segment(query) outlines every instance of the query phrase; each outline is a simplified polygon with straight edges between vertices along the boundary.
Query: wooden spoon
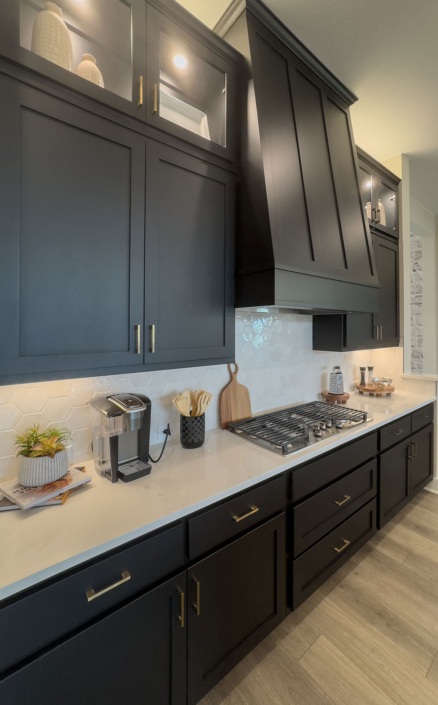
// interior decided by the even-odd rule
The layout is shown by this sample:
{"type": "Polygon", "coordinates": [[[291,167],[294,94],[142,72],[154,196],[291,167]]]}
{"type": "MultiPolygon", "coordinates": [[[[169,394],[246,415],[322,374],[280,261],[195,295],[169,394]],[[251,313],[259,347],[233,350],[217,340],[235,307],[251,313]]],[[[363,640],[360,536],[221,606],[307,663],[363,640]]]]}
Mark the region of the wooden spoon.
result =
{"type": "Polygon", "coordinates": [[[192,411],[192,416],[198,416],[198,406],[199,400],[201,396],[204,392],[204,390],[200,389],[194,391],[194,405],[192,411]]]}
{"type": "Polygon", "coordinates": [[[205,413],[206,410],[210,404],[213,397],[213,394],[204,391],[199,399],[197,407],[197,415],[199,416],[205,413]]]}
{"type": "Polygon", "coordinates": [[[173,404],[179,413],[184,416],[190,416],[190,408],[189,403],[187,399],[181,395],[177,395],[173,400],[173,404]]]}
{"type": "Polygon", "coordinates": [[[184,391],[179,395],[187,399],[189,406],[189,415],[193,415],[194,401],[194,397],[193,393],[189,390],[188,389],[184,391]]]}

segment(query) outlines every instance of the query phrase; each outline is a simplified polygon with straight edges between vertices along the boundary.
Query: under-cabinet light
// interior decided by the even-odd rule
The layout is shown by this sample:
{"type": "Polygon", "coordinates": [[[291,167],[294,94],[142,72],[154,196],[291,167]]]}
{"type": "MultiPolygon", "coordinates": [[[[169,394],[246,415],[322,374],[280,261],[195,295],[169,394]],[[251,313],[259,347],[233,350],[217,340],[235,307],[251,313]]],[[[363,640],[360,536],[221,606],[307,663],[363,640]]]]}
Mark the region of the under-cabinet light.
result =
{"type": "Polygon", "coordinates": [[[187,60],[184,56],[180,55],[176,55],[173,60],[174,63],[176,67],[182,69],[186,67],[187,65],[187,60]]]}

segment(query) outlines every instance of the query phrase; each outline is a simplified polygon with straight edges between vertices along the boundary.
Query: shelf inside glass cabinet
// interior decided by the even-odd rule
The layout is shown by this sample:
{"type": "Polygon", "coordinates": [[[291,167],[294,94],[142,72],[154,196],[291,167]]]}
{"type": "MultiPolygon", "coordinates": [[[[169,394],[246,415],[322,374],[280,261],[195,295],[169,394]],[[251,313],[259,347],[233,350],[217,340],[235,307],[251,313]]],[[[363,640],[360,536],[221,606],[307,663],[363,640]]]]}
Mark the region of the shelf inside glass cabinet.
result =
{"type": "Polygon", "coordinates": [[[132,102],[132,9],[129,3],[124,0],[58,0],[54,3],[41,0],[20,0],[20,43],[22,47],[101,87],[132,102]]]}
{"type": "Polygon", "coordinates": [[[196,134],[225,147],[226,143],[226,75],[167,34],[160,32],[160,66],[159,111],[161,117],[185,128],[196,134]]]}

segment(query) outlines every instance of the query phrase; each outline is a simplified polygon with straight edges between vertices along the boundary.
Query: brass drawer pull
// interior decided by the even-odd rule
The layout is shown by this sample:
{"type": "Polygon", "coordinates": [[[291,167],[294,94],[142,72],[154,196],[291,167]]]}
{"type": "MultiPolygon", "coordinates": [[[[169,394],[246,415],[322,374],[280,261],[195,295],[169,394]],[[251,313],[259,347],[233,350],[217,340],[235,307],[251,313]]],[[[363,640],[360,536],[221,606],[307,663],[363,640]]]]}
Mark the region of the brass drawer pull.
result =
{"type": "Polygon", "coordinates": [[[185,593],[179,588],[178,588],[180,599],[180,614],[178,615],[178,619],[180,623],[181,628],[185,628],[185,593]]]}
{"type": "Polygon", "coordinates": [[[144,80],[143,76],[139,76],[139,96],[138,107],[139,107],[143,106],[144,98],[144,80]]]}
{"type": "Polygon", "coordinates": [[[197,616],[200,616],[201,594],[201,586],[200,581],[199,581],[195,578],[193,578],[196,586],[196,599],[193,605],[194,608],[197,616]]]}
{"type": "Polygon", "coordinates": [[[417,445],[416,443],[412,443],[413,454],[412,459],[414,459],[416,458],[417,450],[417,445]]]}
{"type": "Polygon", "coordinates": [[[425,420],[429,418],[429,415],[425,415],[421,417],[420,416],[421,420],[425,420]]]}
{"type": "Polygon", "coordinates": [[[343,505],[351,499],[352,498],[348,495],[344,495],[344,500],[340,501],[335,501],[335,504],[339,506],[339,507],[343,505]]]}
{"type": "Polygon", "coordinates": [[[394,437],[395,436],[398,436],[404,433],[404,430],[398,430],[397,432],[393,432],[394,437]]]}
{"type": "Polygon", "coordinates": [[[154,97],[153,114],[157,113],[158,111],[158,85],[156,82],[154,85],[154,97]]]}
{"type": "Polygon", "coordinates": [[[259,508],[255,506],[251,506],[251,511],[246,514],[242,516],[233,515],[233,517],[232,517],[237,524],[239,522],[258,512],[259,508]]]}
{"type": "Polygon", "coordinates": [[[141,354],[141,326],[136,324],[135,328],[136,340],[135,350],[135,354],[141,354]]]}
{"type": "Polygon", "coordinates": [[[151,348],[150,350],[153,355],[155,353],[156,345],[156,329],[155,325],[151,325],[151,348]]]}
{"type": "Polygon", "coordinates": [[[344,545],[340,548],[335,547],[334,549],[338,554],[342,552],[349,546],[351,542],[348,540],[344,540],[344,545]]]}
{"type": "Polygon", "coordinates": [[[86,591],[87,602],[90,602],[95,599],[112,590],[126,582],[130,580],[132,575],[127,571],[122,572],[122,579],[97,593],[93,589],[86,591]]]}

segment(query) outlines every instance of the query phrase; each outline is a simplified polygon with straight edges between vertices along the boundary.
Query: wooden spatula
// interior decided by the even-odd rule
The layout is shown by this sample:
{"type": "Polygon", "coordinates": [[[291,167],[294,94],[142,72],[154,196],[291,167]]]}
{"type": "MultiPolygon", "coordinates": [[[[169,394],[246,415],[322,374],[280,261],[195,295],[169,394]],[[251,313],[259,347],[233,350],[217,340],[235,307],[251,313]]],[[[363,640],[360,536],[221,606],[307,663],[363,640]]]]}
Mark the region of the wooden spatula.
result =
{"type": "Polygon", "coordinates": [[[234,373],[230,364],[228,366],[231,378],[229,383],[222,391],[220,401],[221,428],[226,428],[230,422],[240,420],[251,416],[251,403],[248,389],[243,385],[237,382],[238,365],[235,364],[236,371],[234,373]]]}

